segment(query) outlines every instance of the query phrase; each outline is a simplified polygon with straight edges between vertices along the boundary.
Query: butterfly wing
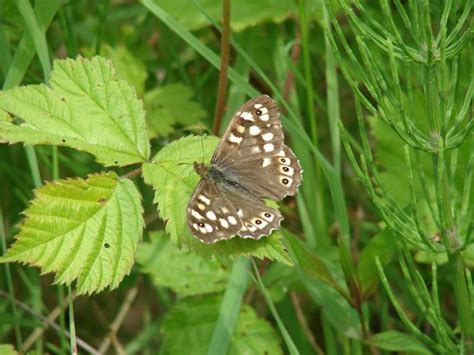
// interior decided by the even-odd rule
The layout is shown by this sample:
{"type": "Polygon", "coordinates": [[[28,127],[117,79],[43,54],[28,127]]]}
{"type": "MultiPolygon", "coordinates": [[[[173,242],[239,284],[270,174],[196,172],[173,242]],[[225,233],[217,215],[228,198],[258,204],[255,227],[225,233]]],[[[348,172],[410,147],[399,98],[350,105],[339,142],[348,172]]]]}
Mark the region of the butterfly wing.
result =
{"type": "Polygon", "coordinates": [[[260,239],[261,237],[270,235],[272,231],[279,228],[283,218],[279,210],[267,206],[262,202],[249,199],[242,195],[235,194],[229,198],[231,202],[234,206],[241,221],[241,229],[237,234],[241,237],[245,238],[260,239]]]}
{"type": "Polygon", "coordinates": [[[252,160],[256,157],[270,157],[280,150],[284,140],[282,128],[279,118],[279,110],[276,102],[266,95],[262,95],[246,102],[234,116],[223,136],[212,158],[211,163],[221,166],[231,167],[235,164],[241,163],[245,161],[252,160]]]}
{"type": "Polygon", "coordinates": [[[244,238],[250,238],[257,239],[270,234],[273,230],[278,229],[283,218],[278,210],[267,206],[258,200],[253,200],[235,191],[226,191],[224,194],[217,185],[211,183],[203,178],[196,188],[191,198],[187,208],[188,225],[192,233],[204,243],[212,243],[222,240],[226,240],[238,235],[244,238]]]}
{"type": "Polygon", "coordinates": [[[262,95],[246,102],[234,116],[220,142],[212,159],[212,163],[224,170],[229,171],[229,175],[235,175],[238,183],[261,198],[267,198],[275,200],[281,200],[286,196],[295,194],[302,180],[302,170],[298,160],[292,151],[284,143],[284,136],[279,118],[279,110],[276,102],[266,95],[262,95]]]}
{"type": "Polygon", "coordinates": [[[203,179],[198,184],[187,206],[187,218],[189,228],[193,234],[202,241],[206,243],[213,243],[219,240],[228,239],[237,234],[242,228],[242,222],[238,216],[235,208],[228,198],[219,189],[215,184],[211,184],[208,180],[203,179]]]}
{"type": "Polygon", "coordinates": [[[281,200],[286,196],[292,196],[296,194],[298,188],[302,181],[302,170],[299,161],[289,147],[282,145],[281,150],[271,157],[257,157],[252,160],[235,164],[233,168],[237,172],[239,184],[261,198],[276,200],[281,200]]]}

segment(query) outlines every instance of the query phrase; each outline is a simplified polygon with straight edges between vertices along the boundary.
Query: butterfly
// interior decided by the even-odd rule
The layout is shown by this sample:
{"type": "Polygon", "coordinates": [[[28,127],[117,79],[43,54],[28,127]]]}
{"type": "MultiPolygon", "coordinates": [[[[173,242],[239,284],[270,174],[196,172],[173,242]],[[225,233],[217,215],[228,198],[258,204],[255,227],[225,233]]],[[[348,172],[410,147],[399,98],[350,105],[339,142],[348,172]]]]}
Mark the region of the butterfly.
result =
{"type": "Polygon", "coordinates": [[[263,200],[268,199],[278,201],[289,195],[295,195],[302,180],[302,170],[298,160],[289,147],[284,144],[284,136],[279,117],[279,110],[275,101],[266,95],[261,95],[246,102],[234,116],[216,148],[209,165],[194,162],[194,169],[201,178],[192,195],[187,207],[187,221],[192,234],[205,243],[214,243],[221,240],[226,240],[235,236],[256,239],[269,235],[273,230],[278,229],[283,218],[278,209],[267,206],[263,200]]]}

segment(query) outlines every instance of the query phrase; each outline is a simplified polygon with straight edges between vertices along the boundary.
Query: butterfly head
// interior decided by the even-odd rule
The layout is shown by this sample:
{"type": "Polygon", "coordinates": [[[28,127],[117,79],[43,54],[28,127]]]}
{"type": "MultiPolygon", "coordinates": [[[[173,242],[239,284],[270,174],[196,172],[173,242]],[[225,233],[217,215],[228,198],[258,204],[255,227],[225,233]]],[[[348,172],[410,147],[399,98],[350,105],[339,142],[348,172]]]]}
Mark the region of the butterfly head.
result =
{"type": "Polygon", "coordinates": [[[203,163],[194,162],[193,166],[196,173],[202,178],[207,178],[209,173],[209,166],[203,163]]]}

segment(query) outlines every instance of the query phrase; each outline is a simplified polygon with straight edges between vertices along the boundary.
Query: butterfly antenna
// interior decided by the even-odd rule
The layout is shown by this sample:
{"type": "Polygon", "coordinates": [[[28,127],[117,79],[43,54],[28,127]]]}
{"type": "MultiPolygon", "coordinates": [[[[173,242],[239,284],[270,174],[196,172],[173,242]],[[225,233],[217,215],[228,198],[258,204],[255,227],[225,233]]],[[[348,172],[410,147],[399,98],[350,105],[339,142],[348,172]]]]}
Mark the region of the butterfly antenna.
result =
{"type": "Polygon", "coordinates": [[[202,123],[199,123],[200,132],[201,142],[202,161],[203,165],[205,162],[204,150],[203,135],[204,128],[202,124],[202,123]]]}

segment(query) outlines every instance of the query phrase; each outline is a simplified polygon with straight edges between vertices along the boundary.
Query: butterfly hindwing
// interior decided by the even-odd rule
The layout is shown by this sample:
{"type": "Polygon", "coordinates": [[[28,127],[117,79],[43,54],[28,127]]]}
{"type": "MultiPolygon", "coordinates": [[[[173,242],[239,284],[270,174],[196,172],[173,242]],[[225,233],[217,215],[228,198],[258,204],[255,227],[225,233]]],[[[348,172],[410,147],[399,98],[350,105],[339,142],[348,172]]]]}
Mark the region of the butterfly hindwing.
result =
{"type": "Polygon", "coordinates": [[[202,179],[196,188],[188,204],[187,211],[187,215],[188,225],[193,234],[199,238],[202,242],[210,243],[229,238],[237,234],[242,229],[242,223],[231,201],[221,193],[217,186],[212,184],[209,181],[202,179]]]}

